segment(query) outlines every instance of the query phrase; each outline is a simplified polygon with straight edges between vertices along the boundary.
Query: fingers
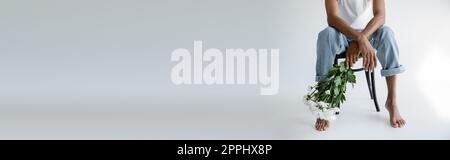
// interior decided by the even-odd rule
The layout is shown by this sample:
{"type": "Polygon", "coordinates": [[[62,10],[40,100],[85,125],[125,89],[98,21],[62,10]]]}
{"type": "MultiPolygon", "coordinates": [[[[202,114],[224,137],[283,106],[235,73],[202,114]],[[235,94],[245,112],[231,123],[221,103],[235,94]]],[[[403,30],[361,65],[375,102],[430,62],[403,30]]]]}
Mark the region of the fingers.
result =
{"type": "Polygon", "coordinates": [[[347,52],[346,55],[346,63],[345,61],[346,65],[347,68],[354,66],[353,65],[352,63],[353,55],[351,52],[347,52]]]}
{"type": "Polygon", "coordinates": [[[372,71],[373,62],[372,59],[372,54],[367,54],[368,56],[367,55],[368,63],[366,67],[366,71],[372,71]]]}
{"type": "Polygon", "coordinates": [[[376,60],[375,62],[374,56],[371,57],[371,61],[370,70],[373,71],[374,71],[375,66],[376,64],[376,60]]]}
{"type": "Polygon", "coordinates": [[[374,65],[373,70],[377,67],[377,57],[375,52],[373,58],[374,65]]]}
{"type": "Polygon", "coordinates": [[[353,67],[354,62],[353,64],[354,59],[354,55],[352,53],[350,57],[349,60],[350,58],[349,66],[352,67],[353,67]]]}
{"type": "Polygon", "coordinates": [[[377,63],[377,59],[375,55],[375,53],[371,52],[364,54],[363,59],[363,67],[365,71],[374,71],[375,67],[376,69],[377,63]]]}
{"type": "Polygon", "coordinates": [[[377,64],[377,60],[375,52],[372,52],[371,57],[370,56],[371,61],[370,70],[373,71],[375,70],[377,64]]]}
{"type": "Polygon", "coordinates": [[[367,56],[364,56],[363,59],[363,67],[365,71],[367,71],[367,67],[368,61],[367,56]]]}
{"type": "Polygon", "coordinates": [[[357,56],[356,57],[355,53],[350,53],[352,52],[348,53],[349,55],[349,67],[353,67],[353,66],[355,63],[357,59],[356,60],[357,56]]]}
{"type": "Polygon", "coordinates": [[[370,64],[370,59],[368,58],[369,56],[369,54],[364,54],[363,61],[363,67],[365,71],[368,71],[368,68],[370,64]]]}
{"type": "Polygon", "coordinates": [[[355,64],[357,60],[359,55],[358,54],[354,54],[353,56],[352,67],[353,65],[354,64],[355,64]]]}
{"type": "Polygon", "coordinates": [[[345,64],[347,68],[350,67],[349,60],[349,56],[347,52],[346,61],[345,59],[345,64]]]}

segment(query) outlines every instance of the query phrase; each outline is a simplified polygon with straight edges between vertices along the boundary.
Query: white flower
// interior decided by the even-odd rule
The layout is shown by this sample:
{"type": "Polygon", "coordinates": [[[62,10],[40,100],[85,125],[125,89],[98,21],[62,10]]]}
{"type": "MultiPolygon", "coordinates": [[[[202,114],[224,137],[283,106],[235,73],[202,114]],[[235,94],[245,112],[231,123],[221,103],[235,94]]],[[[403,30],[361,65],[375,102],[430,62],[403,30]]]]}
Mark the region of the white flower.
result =
{"type": "Polygon", "coordinates": [[[336,114],[337,113],[330,110],[326,110],[328,111],[324,111],[319,114],[319,118],[322,119],[326,120],[333,121],[337,119],[336,114]]]}
{"type": "Polygon", "coordinates": [[[311,85],[309,86],[308,87],[308,91],[312,91],[315,87],[316,86],[311,85]]]}
{"type": "Polygon", "coordinates": [[[328,104],[322,101],[317,103],[319,104],[318,105],[323,108],[328,108],[328,104]]]}
{"type": "Polygon", "coordinates": [[[336,112],[338,112],[341,110],[338,108],[328,108],[329,104],[322,102],[315,103],[314,101],[310,101],[310,103],[313,105],[309,105],[309,108],[312,114],[317,118],[325,120],[332,121],[337,119],[336,112]]]}
{"type": "MultiPolygon", "coordinates": [[[[309,107],[309,109],[313,115],[313,116],[317,118],[331,121],[336,119],[337,118],[336,113],[341,111],[340,110],[340,109],[336,107],[331,106],[331,104],[325,101],[324,100],[323,98],[319,97],[315,97],[312,93],[313,89],[318,89],[317,84],[308,86],[308,89],[309,93],[302,97],[302,99],[304,104],[309,107]]],[[[329,95],[331,94],[331,90],[318,90],[319,93],[326,93],[324,94],[329,95]]]]}
{"type": "Polygon", "coordinates": [[[308,100],[308,95],[306,95],[303,97],[303,101],[305,105],[310,106],[314,104],[313,100],[311,99],[308,100]]]}
{"type": "Polygon", "coordinates": [[[317,103],[311,100],[309,102],[308,100],[308,105],[311,106],[317,107],[317,103]]]}
{"type": "Polygon", "coordinates": [[[319,110],[317,107],[313,106],[309,106],[310,111],[314,114],[315,114],[320,111],[319,110]]]}
{"type": "Polygon", "coordinates": [[[308,95],[304,95],[306,96],[303,96],[303,101],[305,105],[309,105],[309,101],[308,103],[309,100],[307,99],[308,97],[308,95]]]}
{"type": "Polygon", "coordinates": [[[340,108],[336,107],[335,108],[331,108],[330,111],[331,112],[335,112],[333,113],[340,112],[340,108]]]}
{"type": "Polygon", "coordinates": [[[323,119],[330,121],[333,121],[337,119],[337,117],[335,113],[331,114],[327,114],[323,119]]]}

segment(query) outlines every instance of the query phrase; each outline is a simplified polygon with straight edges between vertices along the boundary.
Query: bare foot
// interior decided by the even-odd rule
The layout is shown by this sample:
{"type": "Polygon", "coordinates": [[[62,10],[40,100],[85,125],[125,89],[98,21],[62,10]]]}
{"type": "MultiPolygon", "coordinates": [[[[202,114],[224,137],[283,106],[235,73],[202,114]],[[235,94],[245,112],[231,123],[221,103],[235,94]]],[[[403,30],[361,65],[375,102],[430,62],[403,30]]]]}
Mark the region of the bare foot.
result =
{"type": "Polygon", "coordinates": [[[398,108],[395,102],[394,103],[389,101],[387,101],[385,106],[388,111],[389,111],[390,117],[390,123],[393,128],[401,128],[405,126],[406,122],[401,116],[398,108]]]}
{"type": "Polygon", "coordinates": [[[317,131],[325,131],[329,128],[330,124],[330,122],[328,120],[318,119],[316,121],[315,127],[317,131]]]}

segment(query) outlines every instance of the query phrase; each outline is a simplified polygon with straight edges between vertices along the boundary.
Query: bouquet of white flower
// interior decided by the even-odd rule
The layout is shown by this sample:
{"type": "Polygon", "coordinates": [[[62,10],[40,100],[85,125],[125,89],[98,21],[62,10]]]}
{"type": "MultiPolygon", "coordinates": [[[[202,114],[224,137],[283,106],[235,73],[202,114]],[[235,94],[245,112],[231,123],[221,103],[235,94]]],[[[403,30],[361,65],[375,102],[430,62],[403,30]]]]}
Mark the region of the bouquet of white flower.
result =
{"type": "Polygon", "coordinates": [[[340,111],[339,105],[346,100],[345,94],[347,83],[351,83],[353,87],[356,82],[356,77],[353,72],[351,68],[344,67],[346,63],[342,62],[338,65],[334,66],[329,72],[326,80],[321,81],[312,86],[310,86],[308,94],[304,96],[304,101],[305,103],[316,118],[327,120],[336,120],[336,113],[340,111]]]}

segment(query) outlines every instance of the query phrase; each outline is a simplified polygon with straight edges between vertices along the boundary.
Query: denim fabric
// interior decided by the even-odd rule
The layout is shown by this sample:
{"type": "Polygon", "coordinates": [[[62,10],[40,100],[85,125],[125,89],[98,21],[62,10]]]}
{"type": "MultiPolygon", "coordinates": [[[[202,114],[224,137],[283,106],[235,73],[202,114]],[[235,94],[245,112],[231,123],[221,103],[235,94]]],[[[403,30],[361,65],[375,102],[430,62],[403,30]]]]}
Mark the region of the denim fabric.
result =
{"type": "MultiPolygon", "coordinates": [[[[317,50],[316,73],[316,81],[320,81],[325,79],[329,71],[332,67],[334,60],[335,56],[339,54],[343,54],[351,42],[352,40],[344,35],[337,30],[331,27],[328,27],[319,33],[317,44],[317,50]]],[[[381,75],[385,77],[395,75],[404,72],[404,68],[399,62],[399,51],[394,35],[393,31],[387,26],[383,26],[373,33],[372,37],[370,38],[370,42],[376,50],[376,54],[379,61],[382,67],[381,75]]]]}

